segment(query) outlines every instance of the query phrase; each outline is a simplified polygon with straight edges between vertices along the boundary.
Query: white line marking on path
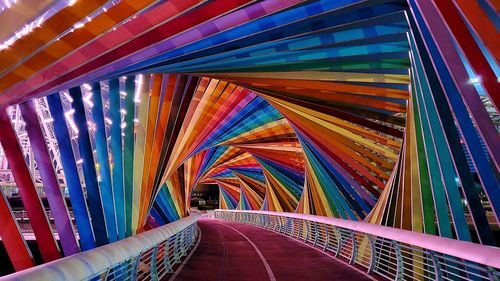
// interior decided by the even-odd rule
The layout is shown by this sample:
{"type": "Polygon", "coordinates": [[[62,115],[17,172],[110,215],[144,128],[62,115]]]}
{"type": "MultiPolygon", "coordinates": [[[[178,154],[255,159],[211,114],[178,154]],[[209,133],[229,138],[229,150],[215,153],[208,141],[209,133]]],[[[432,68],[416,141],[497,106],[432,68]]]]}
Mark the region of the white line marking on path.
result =
{"type": "Polygon", "coordinates": [[[244,237],[253,247],[255,251],[256,251],[264,265],[271,281],[276,281],[276,279],[272,271],[270,266],[261,252],[255,244],[244,234],[238,230],[228,225],[216,222],[214,223],[216,223],[227,227],[232,229],[244,237]]]}

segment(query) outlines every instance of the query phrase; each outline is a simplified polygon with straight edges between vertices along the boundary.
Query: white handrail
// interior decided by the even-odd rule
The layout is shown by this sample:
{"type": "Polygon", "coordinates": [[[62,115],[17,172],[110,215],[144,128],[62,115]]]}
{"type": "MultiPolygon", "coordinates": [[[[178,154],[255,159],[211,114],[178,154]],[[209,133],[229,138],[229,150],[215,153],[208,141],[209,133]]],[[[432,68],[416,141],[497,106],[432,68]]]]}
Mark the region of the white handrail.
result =
{"type": "Polygon", "coordinates": [[[239,213],[247,213],[269,215],[278,216],[311,221],[322,223],[339,227],[376,236],[408,244],[425,249],[433,251],[496,268],[500,268],[500,248],[452,239],[426,234],[400,229],[372,224],[363,222],[347,220],[311,215],[293,213],[262,211],[226,210],[219,209],[215,211],[239,213]]]}
{"type": "Polygon", "coordinates": [[[106,245],[91,250],[66,257],[12,274],[0,278],[1,281],[12,280],[48,280],[52,281],[63,280],[84,280],[89,278],[100,272],[106,272],[106,270],[132,258],[140,256],[145,251],[147,251],[196,223],[202,215],[196,214],[155,229],[106,245]]]}

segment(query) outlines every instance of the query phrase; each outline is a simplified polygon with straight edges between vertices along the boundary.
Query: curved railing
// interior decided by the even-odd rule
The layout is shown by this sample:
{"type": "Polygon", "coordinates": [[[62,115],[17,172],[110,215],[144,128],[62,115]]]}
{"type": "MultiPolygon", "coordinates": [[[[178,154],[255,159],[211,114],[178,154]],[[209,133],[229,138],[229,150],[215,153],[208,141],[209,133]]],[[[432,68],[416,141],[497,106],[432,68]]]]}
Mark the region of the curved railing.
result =
{"type": "Polygon", "coordinates": [[[350,263],[365,267],[368,273],[375,273],[388,279],[397,280],[500,280],[500,248],[492,247],[404,230],[365,223],[317,216],[288,213],[257,211],[216,210],[209,215],[216,218],[253,225],[278,232],[328,252],[350,263]]]}
{"type": "Polygon", "coordinates": [[[182,256],[186,255],[188,250],[194,243],[198,234],[197,222],[200,216],[197,214],[149,231],[100,247],[15,273],[0,278],[0,280],[48,280],[52,281],[65,280],[161,280],[167,273],[172,272],[172,266],[180,261],[182,256]]]}

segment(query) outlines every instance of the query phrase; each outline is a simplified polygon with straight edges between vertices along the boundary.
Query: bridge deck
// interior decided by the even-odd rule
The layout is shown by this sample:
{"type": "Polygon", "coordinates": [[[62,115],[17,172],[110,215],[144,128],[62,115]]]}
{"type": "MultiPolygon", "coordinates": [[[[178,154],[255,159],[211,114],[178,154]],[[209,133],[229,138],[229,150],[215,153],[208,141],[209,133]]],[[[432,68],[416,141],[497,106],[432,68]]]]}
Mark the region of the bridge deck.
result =
{"type": "Polygon", "coordinates": [[[266,230],[251,226],[219,220],[203,219],[198,224],[201,230],[201,241],[193,254],[175,275],[169,279],[174,280],[306,280],[310,281],[317,280],[374,280],[374,279],[324,253],[285,236],[266,230]]]}

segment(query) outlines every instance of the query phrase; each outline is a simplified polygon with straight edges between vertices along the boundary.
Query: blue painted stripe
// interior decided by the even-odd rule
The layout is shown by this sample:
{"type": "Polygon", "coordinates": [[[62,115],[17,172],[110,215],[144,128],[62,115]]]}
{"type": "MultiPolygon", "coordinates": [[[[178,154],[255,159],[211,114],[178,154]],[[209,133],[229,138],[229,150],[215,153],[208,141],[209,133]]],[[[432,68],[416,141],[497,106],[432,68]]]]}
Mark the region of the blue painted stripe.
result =
{"type": "Polygon", "coordinates": [[[106,218],[109,242],[114,242],[118,240],[117,232],[115,210],[115,205],[110,171],[108,151],[107,143],[106,130],[104,119],[101,90],[100,83],[92,83],[92,97],[94,105],[92,108],[92,115],[95,126],[95,144],[97,153],[97,157],[100,174],[100,178],[101,194],[103,202],[104,213],[106,218]]]}
{"type": "Polygon", "coordinates": [[[66,181],[70,200],[73,210],[80,241],[82,251],[88,250],[94,248],[96,246],[85,199],[80,181],[77,168],[65,119],[64,113],[59,94],[55,93],[46,97],[47,99],[50,112],[53,119],[54,133],[57,141],[64,173],[66,181]]]}
{"type": "Polygon", "coordinates": [[[80,87],[76,87],[69,90],[70,95],[73,100],[72,107],[75,111],[74,116],[75,123],[78,129],[78,148],[83,161],[82,166],[84,177],[85,185],[87,192],[87,196],[90,207],[90,212],[97,245],[99,246],[109,243],[105,218],[104,217],[100,191],[96,173],[92,149],[88,129],[87,120],[85,114],[85,110],[82,98],[82,93],[80,87]]]}

